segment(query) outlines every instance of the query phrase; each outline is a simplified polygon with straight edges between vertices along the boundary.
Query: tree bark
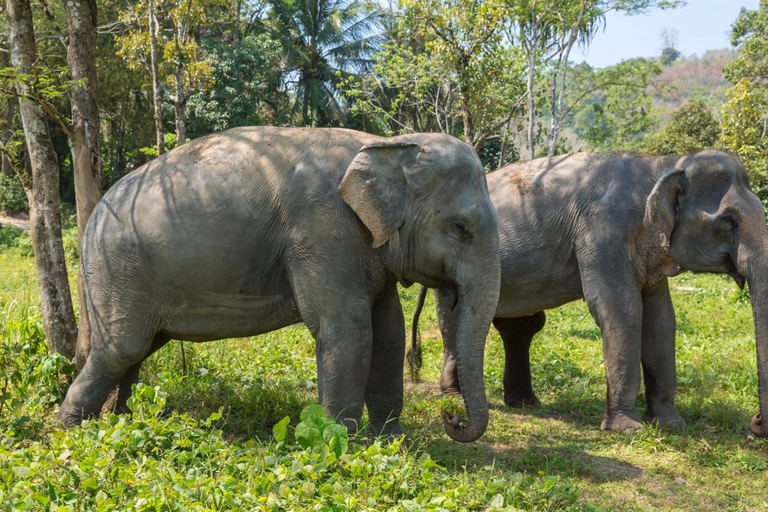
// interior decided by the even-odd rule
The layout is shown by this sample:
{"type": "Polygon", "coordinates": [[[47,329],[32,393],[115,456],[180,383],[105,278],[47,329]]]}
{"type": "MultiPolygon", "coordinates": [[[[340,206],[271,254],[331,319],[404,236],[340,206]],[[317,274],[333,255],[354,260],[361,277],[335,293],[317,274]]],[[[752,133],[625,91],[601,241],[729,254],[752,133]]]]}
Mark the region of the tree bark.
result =
{"type": "Polygon", "coordinates": [[[184,91],[183,74],[183,70],[180,68],[176,70],[176,91],[174,104],[175,110],[175,118],[177,142],[177,147],[184,144],[186,141],[186,117],[185,113],[186,105],[186,99],[184,91]]]}
{"type": "MultiPolygon", "coordinates": [[[[6,101],[6,109],[4,123],[2,129],[2,141],[3,145],[7,145],[13,135],[13,117],[14,119],[16,105],[18,101],[16,98],[10,97],[6,101]]],[[[10,160],[7,155],[3,154],[2,157],[2,175],[9,178],[12,174],[12,166],[10,160]]]]}
{"type": "Polygon", "coordinates": [[[154,116],[156,128],[156,142],[158,150],[158,155],[164,154],[164,144],[162,124],[162,113],[160,107],[160,101],[161,93],[159,77],[157,50],[157,45],[159,30],[159,24],[155,15],[154,0],[148,0],[148,11],[150,42],[150,53],[153,94],[154,116]]]}
{"type": "MultiPolygon", "coordinates": [[[[4,122],[2,128],[2,142],[4,146],[10,141],[13,135],[13,119],[15,114],[15,110],[18,100],[13,97],[8,97],[6,101],[6,106],[4,122]]],[[[11,162],[7,155],[3,153],[1,157],[2,159],[2,175],[6,177],[11,177],[13,168],[11,162]]],[[[3,67],[10,67],[10,61],[7,53],[2,52],[0,60],[2,63],[3,67]]]]}
{"type": "MultiPolygon", "coordinates": [[[[20,101],[20,110],[25,136],[25,140],[32,169],[32,186],[27,191],[30,207],[30,222],[40,295],[43,324],[50,350],[71,359],[75,354],[77,331],[71,299],[61,235],[58,165],[48,129],[46,114],[35,101],[20,101]]],[[[32,14],[29,0],[7,0],[6,14],[8,21],[11,45],[11,64],[26,74],[33,74],[33,66],[37,56],[32,14]]],[[[17,91],[21,96],[28,93],[27,85],[17,84],[17,91]]]]}
{"type": "MultiPolygon", "coordinates": [[[[84,87],[74,87],[71,97],[72,121],[70,137],[75,186],[77,221],[80,249],[82,255],[83,237],[88,219],[102,195],[102,164],[99,127],[100,123],[97,103],[98,93],[95,53],[96,45],[97,5],[95,0],[63,0],[62,3],[67,16],[69,39],[67,56],[70,72],[74,80],[85,79],[84,87]]],[[[82,369],[90,351],[90,338],[91,330],[81,270],[78,270],[78,293],[80,318],[76,357],[78,367],[82,369]]]]}
{"type": "Polygon", "coordinates": [[[586,13],[586,10],[589,4],[587,0],[582,0],[579,12],[575,21],[571,28],[568,41],[565,47],[560,64],[561,64],[561,71],[560,86],[555,78],[555,87],[553,100],[552,119],[548,152],[549,157],[553,157],[557,143],[563,118],[562,113],[562,107],[567,86],[566,82],[567,78],[568,63],[570,52],[578,37],[580,27],[586,13]]]}

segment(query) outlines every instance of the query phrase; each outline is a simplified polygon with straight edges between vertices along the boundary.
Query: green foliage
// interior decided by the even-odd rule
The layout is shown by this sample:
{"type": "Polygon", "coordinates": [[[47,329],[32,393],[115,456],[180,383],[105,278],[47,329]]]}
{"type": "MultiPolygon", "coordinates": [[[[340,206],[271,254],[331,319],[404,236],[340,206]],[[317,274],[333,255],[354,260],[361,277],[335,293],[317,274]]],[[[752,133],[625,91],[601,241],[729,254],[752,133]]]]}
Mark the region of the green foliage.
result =
{"type": "Polygon", "coordinates": [[[578,109],[574,110],[569,123],[580,138],[588,143],[589,149],[600,150],[632,149],[640,146],[644,137],[655,125],[657,121],[651,94],[655,87],[653,80],[662,70],[657,62],[639,58],[624,61],[619,64],[599,70],[594,70],[585,64],[573,69],[574,80],[603,84],[601,88],[592,91],[588,98],[581,101],[578,109]]]}
{"type": "Polygon", "coordinates": [[[27,234],[26,238],[29,237],[25,230],[9,224],[0,225],[0,248],[3,249],[15,247],[18,247],[22,238],[27,234]]]}
{"type": "Polygon", "coordinates": [[[39,308],[28,303],[12,300],[2,304],[2,337],[0,341],[0,429],[9,441],[36,435],[42,427],[40,413],[49,411],[51,407],[61,402],[74,376],[76,366],[61,355],[49,353],[42,327],[39,308]]]}
{"type": "Polygon", "coordinates": [[[20,179],[15,175],[10,176],[0,176],[0,210],[7,214],[12,213],[25,212],[29,210],[28,200],[20,179]]]}
{"type": "Polygon", "coordinates": [[[735,84],[743,79],[748,79],[758,84],[765,85],[768,80],[768,0],[761,0],[758,10],[750,10],[742,8],[738,17],[732,26],[731,35],[731,42],[733,46],[738,46],[740,51],[739,56],[722,70],[728,81],[735,84]]]}
{"type": "Polygon", "coordinates": [[[659,58],[659,62],[664,66],[669,66],[675,62],[681,55],[680,51],[676,49],[671,47],[667,47],[662,50],[662,54],[659,58]]]}
{"type": "Polygon", "coordinates": [[[676,155],[687,154],[706,149],[713,148],[717,145],[720,133],[719,123],[711,109],[703,99],[696,98],[691,100],[673,113],[671,123],[659,132],[649,137],[642,149],[648,153],[660,155],[676,155]]]}
{"type": "Polygon", "coordinates": [[[273,0],[271,4],[270,25],[271,32],[282,44],[288,72],[295,73],[295,109],[300,112],[302,126],[321,126],[335,125],[344,121],[344,113],[338,101],[336,85],[350,74],[363,71],[370,66],[370,58],[379,48],[379,37],[376,27],[383,15],[374,4],[364,0],[303,0],[299,1],[273,0]]]}
{"type": "Polygon", "coordinates": [[[721,111],[721,142],[724,147],[738,155],[744,164],[749,174],[751,187],[766,204],[768,200],[768,139],[765,128],[765,117],[768,112],[768,89],[757,87],[747,79],[742,79],[733,88],[728,91],[728,102],[723,105],[721,111]]]}
{"type": "Polygon", "coordinates": [[[188,106],[189,135],[193,138],[232,127],[267,124],[282,125],[290,121],[290,97],[283,87],[284,64],[282,46],[267,32],[241,38],[232,43],[225,43],[219,40],[207,39],[203,41],[202,48],[211,60],[213,85],[206,90],[200,91],[189,97],[188,106]]]}

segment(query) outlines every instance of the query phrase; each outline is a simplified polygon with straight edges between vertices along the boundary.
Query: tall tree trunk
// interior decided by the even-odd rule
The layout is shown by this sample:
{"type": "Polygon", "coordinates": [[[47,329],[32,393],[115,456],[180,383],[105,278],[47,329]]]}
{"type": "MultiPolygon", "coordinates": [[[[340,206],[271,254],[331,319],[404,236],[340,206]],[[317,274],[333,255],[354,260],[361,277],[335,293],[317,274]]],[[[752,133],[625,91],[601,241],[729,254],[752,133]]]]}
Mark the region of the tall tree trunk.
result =
{"type": "MultiPolygon", "coordinates": [[[[15,113],[16,106],[18,101],[16,98],[10,97],[6,101],[6,109],[4,122],[2,128],[2,142],[4,146],[9,142],[13,135],[13,120],[15,113]]],[[[12,174],[12,166],[10,160],[7,155],[3,154],[2,157],[2,175],[9,178],[12,174]]]]}
{"type": "MultiPolygon", "coordinates": [[[[63,0],[62,3],[67,16],[69,39],[67,56],[70,72],[74,80],[85,79],[85,86],[73,88],[71,99],[72,121],[70,140],[74,175],[78,232],[81,254],[85,229],[92,212],[102,195],[102,163],[99,128],[100,124],[97,102],[98,92],[95,53],[96,45],[97,5],[95,0],[63,0]]],[[[91,330],[81,269],[78,269],[78,293],[80,318],[76,357],[78,367],[82,369],[90,351],[90,338],[91,330]]]]}
{"type": "Polygon", "coordinates": [[[154,0],[148,0],[148,11],[150,42],[150,54],[153,95],[154,115],[156,130],[156,142],[158,150],[158,155],[164,154],[164,145],[162,123],[162,113],[160,107],[160,101],[161,93],[159,77],[157,49],[159,30],[159,25],[155,13],[154,0]]]}
{"type": "Polygon", "coordinates": [[[563,118],[562,109],[564,97],[567,86],[566,81],[567,77],[568,63],[570,52],[578,37],[580,27],[586,13],[586,9],[589,3],[587,0],[582,0],[578,15],[572,26],[562,59],[560,63],[561,69],[560,75],[561,75],[559,87],[555,77],[555,87],[553,100],[552,119],[548,152],[548,156],[553,157],[555,151],[563,118]]]}
{"type": "Polygon", "coordinates": [[[177,146],[183,145],[186,141],[186,99],[184,89],[184,82],[183,71],[181,68],[177,68],[175,75],[176,80],[176,91],[174,104],[175,108],[175,118],[177,142],[177,146]]]}
{"type": "Polygon", "coordinates": [[[527,88],[528,100],[528,109],[529,113],[528,120],[528,129],[527,133],[528,137],[529,156],[530,160],[535,158],[535,150],[534,135],[535,131],[534,127],[535,123],[535,110],[533,90],[535,70],[536,54],[536,43],[532,43],[529,58],[529,64],[527,88]]]}
{"type": "MultiPolygon", "coordinates": [[[[77,330],[71,298],[61,235],[59,188],[59,171],[47,124],[47,118],[41,107],[34,101],[20,101],[20,110],[27,148],[32,168],[32,186],[27,191],[30,207],[31,234],[37,269],[43,325],[51,351],[60,353],[69,358],[74,357],[77,338],[77,330]]],[[[32,14],[29,0],[7,0],[6,14],[8,21],[11,45],[11,65],[20,68],[26,74],[32,74],[32,67],[37,57],[32,14]]],[[[16,91],[21,95],[28,94],[26,85],[19,84],[16,91]]]]}
{"type": "MultiPolygon", "coordinates": [[[[13,135],[13,119],[15,114],[15,110],[18,100],[13,97],[8,97],[6,101],[6,107],[4,121],[1,134],[3,147],[7,145],[13,135]]],[[[12,167],[11,162],[7,155],[4,153],[0,157],[2,160],[2,175],[9,178],[12,174],[12,167]]],[[[0,55],[0,61],[4,67],[10,67],[10,62],[9,57],[7,53],[3,52],[0,55]]]]}

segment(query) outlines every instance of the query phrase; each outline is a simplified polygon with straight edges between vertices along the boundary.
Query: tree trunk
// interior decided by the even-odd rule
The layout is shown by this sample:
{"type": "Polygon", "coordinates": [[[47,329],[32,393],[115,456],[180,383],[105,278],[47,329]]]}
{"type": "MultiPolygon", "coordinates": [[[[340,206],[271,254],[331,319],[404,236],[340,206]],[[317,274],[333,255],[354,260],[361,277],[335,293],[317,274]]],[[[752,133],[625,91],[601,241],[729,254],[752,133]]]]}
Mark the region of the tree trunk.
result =
{"type": "MultiPolygon", "coordinates": [[[[18,101],[15,97],[8,97],[6,101],[6,108],[4,122],[2,128],[2,143],[5,147],[13,135],[13,119],[15,112],[16,105],[18,101]]],[[[2,159],[2,175],[9,178],[12,174],[12,167],[11,162],[7,155],[4,152],[1,157],[2,159]]],[[[1,54],[0,61],[4,67],[10,67],[10,61],[7,53],[2,52],[1,54]]]]}
{"type": "MultiPolygon", "coordinates": [[[[20,110],[25,136],[25,140],[32,169],[32,187],[26,191],[29,199],[31,232],[36,263],[43,323],[50,350],[71,359],[75,354],[77,331],[70,293],[61,235],[58,165],[48,129],[46,115],[36,101],[20,101],[20,110]]],[[[11,45],[11,64],[27,74],[32,74],[32,67],[37,57],[32,15],[29,0],[7,0],[6,14],[8,21],[11,45]]],[[[17,92],[21,95],[27,94],[28,90],[24,84],[17,84],[17,92]]]]}
{"type": "Polygon", "coordinates": [[[535,73],[536,51],[536,43],[532,42],[529,59],[529,64],[527,88],[529,117],[528,122],[528,143],[530,159],[534,159],[535,157],[534,130],[535,120],[535,109],[533,91],[534,77],[535,73]]]}
{"type": "MultiPolygon", "coordinates": [[[[18,100],[10,96],[6,101],[6,110],[4,122],[2,129],[2,141],[3,145],[7,145],[13,135],[13,118],[15,114],[15,110],[18,100]]],[[[2,157],[2,175],[9,178],[12,174],[12,166],[10,160],[7,155],[3,154],[2,157]]]]}
{"type": "Polygon", "coordinates": [[[186,141],[186,116],[185,111],[186,103],[186,99],[184,91],[183,72],[182,68],[177,68],[175,75],[176,77],[176,90],[174,106],[175,106],[175,118],[177,142],[177,147],[184,144],[186,141]]]}
{"type": "MultiPolygon", "coordinates": [[[[98,90],[95,55],[96,44],[97,6],[95,0],[63,0],[62,3],[67,16],[69,39],[67,58],[73,80],[86,79],[85,86],[74,88],[71,96],[72,122],[70,138],[75,186],[77,223],[81,254],[85,228],[93,210],[102,196],[102,166],[99,128],[100,124],[97,104],[98,90]]],[[[82,369],[90,351],[90,336],[91,330],[81,270],[78,270],[78,293],[80,318],[76,357],[78,367],[82,369]]]]}
{"type": "Polygon", "coordinates": [[[154,115],[156,130],[156,142],[158,150],[158,155],[164,154],[164,145],[162,123],[162,113],[160,107],[160,100],[161,94],[159,78],[157,51],[157,43],[159,32],[159,25],[155,13],[154,0],[149,0],[148,5],[149,32],[150,36],[150,50],[151,70],[153,90],[154,115]]]}
{"type": "Polygon", "coordinates": [[[572,26],[561,63],[561,80],[559,88],[555,78],[555,89],[553,93],[556,97],[556,103],[553,98],[552,120],[548,152],[548,156],[553,157],[555,151],[563,118],[562,111],[562,107],[565,93],[567,86],[566,81],[567,77],[568,63],[570,52],[577,39],[580,27],[585,15],[588,4],[588,0],[582,0],[579,12],[575,21],[572,26]]]}

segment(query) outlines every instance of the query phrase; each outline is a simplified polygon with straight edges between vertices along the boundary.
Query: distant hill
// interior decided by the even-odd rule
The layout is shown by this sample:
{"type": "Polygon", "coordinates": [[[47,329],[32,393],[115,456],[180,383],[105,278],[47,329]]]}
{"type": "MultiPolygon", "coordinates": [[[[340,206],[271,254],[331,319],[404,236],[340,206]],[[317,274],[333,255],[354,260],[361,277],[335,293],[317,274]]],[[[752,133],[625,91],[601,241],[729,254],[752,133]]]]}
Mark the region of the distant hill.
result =
{"type": "Polygon", "coordinates": [[[663,72],[656,80],[657,84],[674,87],[673,90],[654,96],[654,105],[669,111],[662,117],[668,118],[669,112],[674,111],[692,98],[697,97],[704,98],[710,106],[718,110],[726,100],[726,92],[730,86],[723,77],[722,67],[734,59],[738,54],[737,50],[724,49],[707,51],[702,57],[694,56],[677,58],[671,65],[665,67],[663,72]]]}

